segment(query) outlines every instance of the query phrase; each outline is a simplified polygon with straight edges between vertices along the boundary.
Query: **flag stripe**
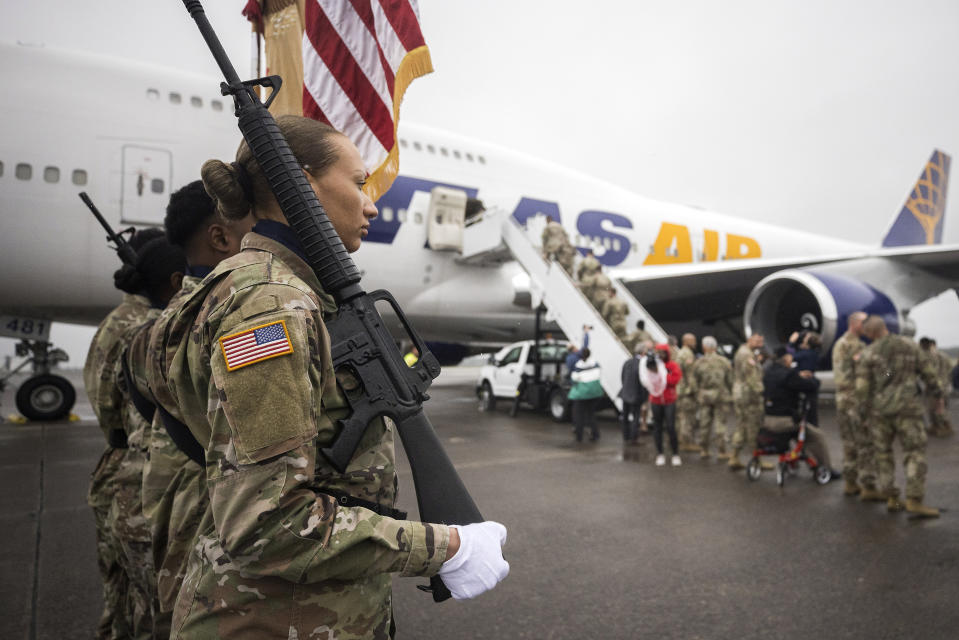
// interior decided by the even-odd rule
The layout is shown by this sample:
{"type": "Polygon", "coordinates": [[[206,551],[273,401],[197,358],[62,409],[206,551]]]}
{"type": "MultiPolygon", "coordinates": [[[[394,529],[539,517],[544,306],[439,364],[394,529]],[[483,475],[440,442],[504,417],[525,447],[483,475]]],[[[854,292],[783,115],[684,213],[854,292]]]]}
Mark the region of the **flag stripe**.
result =
{"type": "Polygon", "coordinates": [[[236,358],[237,359],[231,359],[231,366],[235,368],[238,365],[246,363],[250,361],[263,358],[264,356],[286,351],[289,347],[289,343],[284,341],[285,342],[275,345],[277,346],[266,349],[260,350],[252,354],[236,358]]]}
{"type": "Polygon", "coordinates": [[[356,12],[352,5],[341,0],[318,0],[329,22],[369,82],[372,89],[376,91],[383,105],[388,109],[392,106],[392,95],[387,85],[380,62],[380,50],[373,33],[366,29],[357,27],[357,23],[363,24],[361,16],[356,12]]]}
{"type": "Polygon", "coordinates": [[[379,4],[400,41],[402,47],[408,52],[425,44],[418,22],[418,18],[408,0],[379,0],[379,4]]]}
{"type": "Polygon", "coordinates": [[[395,74],[386,57],[382,46],[377,37],[375,24],[375,20],[369,0],[350,0],[354,10],[361,21],[366,28],[367,32],[376,44],[378,56],[382,73],[388,88],[389,95],[393,97],[395,88],[395,74]]]}
{"type": "Polygon", "coordinates": [[[377,93],[355,58],[351,55],[346,45],[337,33],[322,7],[316,3],[310,3],[306,12],[306,26],[305,33],[317,54],[340,86],[357,113],[383,147],[388,149],[393,146],[392,114],[377,93]]]}

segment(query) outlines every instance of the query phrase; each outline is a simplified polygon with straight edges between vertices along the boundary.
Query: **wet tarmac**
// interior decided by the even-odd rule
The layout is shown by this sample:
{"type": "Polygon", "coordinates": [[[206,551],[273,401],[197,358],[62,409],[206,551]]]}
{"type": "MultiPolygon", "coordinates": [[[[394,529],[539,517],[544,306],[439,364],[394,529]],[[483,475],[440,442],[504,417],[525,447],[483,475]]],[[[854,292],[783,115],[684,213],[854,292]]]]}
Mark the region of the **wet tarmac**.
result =
{"type": "MultiPolygon", "coordinates": [[[[916,521],[843,495],[841,482],[818,487],[804,469],[780,490],[771,471],[754,483],[716,463],[687,455],[681,468],[655,467],[651,436],[638,447],[622,447],[618,424],[612,415],[600,415],[601,441],[575,446],[569,427],[528,411],[510,419],[504,402],[492,413],[479,413],[471,391],[476,369],[452,368],[436,384],[427,410],[484,516],[507,524],[511,575],[497,589],[473,601],[436,603],[415,588],[422,579],[395,579],[394,604],[399,638],[954,638],[959,627],[959,439],[930,439],[927,503],[950,509],[938,520],[916,521]]],[[[83,397],[76,409],[82,421],[37,425],[0,424],[0,521],[5,545],[0,558],[0,638],[90,638],[101,606],[91,515],[85,501],[88,479],[104,444],[83,397]]],[[[412,481],[400,451],[400,507],[416,512],[412,481]]],[[[837,465],[841,457],[832,407],[825,405],[820,412],[837,465]]],[[[3,396],[3,415],[13,412],[10,390],[3,396]]],[[[952,419],[959,417],[954,401],[952,419]]]]}

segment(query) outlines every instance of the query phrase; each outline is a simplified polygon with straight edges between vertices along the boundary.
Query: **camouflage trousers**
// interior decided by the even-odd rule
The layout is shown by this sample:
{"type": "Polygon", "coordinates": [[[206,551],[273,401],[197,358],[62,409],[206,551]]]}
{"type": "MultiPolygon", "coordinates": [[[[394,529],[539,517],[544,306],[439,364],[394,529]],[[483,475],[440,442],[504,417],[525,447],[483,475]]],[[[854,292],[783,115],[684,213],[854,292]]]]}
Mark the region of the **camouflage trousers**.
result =
{"type": "Polygon", "coordinates": [[[677,428],[680,444],[693,444],[696,440],[697,433],[696,424],[696,400],[690,395],[677,398],[677,428]]]}
{"type": "Polygon", "coordinates": [[[947,412],[937,412],[939,399],[933,396],[926,396],[925,400],[926,404],[927,414],[929,419],[928,428],[930,434],[936,436],[949,436],[953,431],[947,412]]]}
{"type": "Polygon", "coordinates": [[[875,449],[873,435],[869,425],[861,414],[859,405],[851,395],[841,392],[836,393],[836,406],[838,426],[843,449],[844,461],[842,472],[847,483],[856,484],[864,488],[876,489],[876,470],[875,449]]]}
{"type": "Polygon", "coordinates": [[[98,561],[98,566],[103,584],[103,596],[104,608],[98,623],[95,636],[100,640],[113,640],[129,637],[129,627],[125,605],[129,581],[120,561],[119,545],[112,534],[109,517],[111,504],[115,490],[113,481],[122,461],[123,453],[121,449],[108,448],[101,457],[91,477],[91,484],[88,492],[87,501],[94,515],[98,561]]]}
{"type": "Polygon", "coordinates": [[[906,479],[906,498],[922,502],[924,497],[927,465],[925,452],[927,437],[922,417],[918,415],[909,416],[887,415],[876,418],[873,425],[873,434],[876,451],[878,489],[888,496],[898,496],[899,492],[895,485],[895,465],[893,449],[893,439],[899,439],[903,455],[903,463],[906,479]]]}
{"type": "Polygon", "coordinates": [[[728,409],[725,403],[711,403],[701,402],[696,412],[696,420],[699,430],[699,443],[705,454],[711,450],[711,445],[715,445],[717,452],[723,454],[728,450],[726,421],[728,409]]]}
{"type": "Polygon", "coordinates": [[[628,335],[626,318],[620,315],[616,315],[608,318],[604,318],[609,326],[617,337],[622,341],[626,339],[628,335]]]}
{"type": "Polygon", "coordinates": [[[734,402],[734,410],[737,423],[731,440],[732,456],[737,459],[744,448],[750,452],[756,445],[759,429],[762,424],[764,413],[763,398],[759,396],[751,401],[734,402]]]}
{"type": "Polygon", "coordinates": [[[119,481],[110,509],[108,517],[112,537],[117,546],[119,562],[128,579],[126,597],[124,602],[125,616],[129,625],[129,638],[148,640],[155,638],[165,638],[169,636],[169,628],[155,628],[155,615],[159,610],[157,591],[157,577],[155,572],[149,524],[142,512],[142,461],[132,447],[127,450],[124,468],[118,476],[119,481]]]}

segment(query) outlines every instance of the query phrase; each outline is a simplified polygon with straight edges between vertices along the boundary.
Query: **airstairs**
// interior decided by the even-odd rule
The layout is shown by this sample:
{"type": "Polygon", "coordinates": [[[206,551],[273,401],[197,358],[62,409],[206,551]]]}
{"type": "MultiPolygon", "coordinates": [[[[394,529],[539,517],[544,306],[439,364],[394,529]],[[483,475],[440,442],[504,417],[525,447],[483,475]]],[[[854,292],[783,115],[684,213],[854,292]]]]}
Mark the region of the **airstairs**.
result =
{"type": "MultiPolygon", "coordinates": [[[[442,215],[431,215],[430,243],[434,248],[459,250],[459,261],[466,264],[491,265],[515,259],[528,274],[533,309],[542,303],[547,310],[546,320],[554,321],[575,344],[582,340],[583,325],[592,325],[588,347],[601,368],[601,383],[608,396],[620,407],[621,370],[623,362],[630,356],[626,349],[574,281],[557,262],[545,260],[541,254],[541,232],[546,220],[541,216],[533,217],[525,228],[505,211],[492,210],[468,224],[442,215]],[[444,244],[442,227],[449,224],[451,232],[450,242],[444,244]]],[[[632,330],[639,319],[644,319],[646,329],[657,343],[666,341],[666,334],[620,280],[611,278],[618,295],[628,306],[627,326],[632,330]]],[[[445,213],[455,211],[452,206],[445,213]]],[[[434,192],[433,201],[439,200],[434,192]]]]}

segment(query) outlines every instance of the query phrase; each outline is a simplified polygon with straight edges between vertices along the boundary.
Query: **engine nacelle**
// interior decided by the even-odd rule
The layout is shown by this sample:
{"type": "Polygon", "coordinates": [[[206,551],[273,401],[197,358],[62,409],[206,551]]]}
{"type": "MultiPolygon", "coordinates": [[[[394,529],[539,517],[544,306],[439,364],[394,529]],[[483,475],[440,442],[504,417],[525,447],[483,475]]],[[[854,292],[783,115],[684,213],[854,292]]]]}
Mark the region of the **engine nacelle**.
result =
{"type": "Polygon", "coordinates": [[[857,277],[839,273],[826,273],[822,267],[806,270],[792,269],[776,272],[760,281],[754,288],[747,299],[744,311],[744,326],[746,334],[759,333],[763,335],[769,348],[785,343],[792,332],[803,329],[819,332],[822,336],[823,354],[827,357],[835,340],[847,330],[847,317],[856,310],[882,316],[891,332],[897,333],[906,325],[902,310],[902,304],[898,305],[884,292],[857,277]]]}

